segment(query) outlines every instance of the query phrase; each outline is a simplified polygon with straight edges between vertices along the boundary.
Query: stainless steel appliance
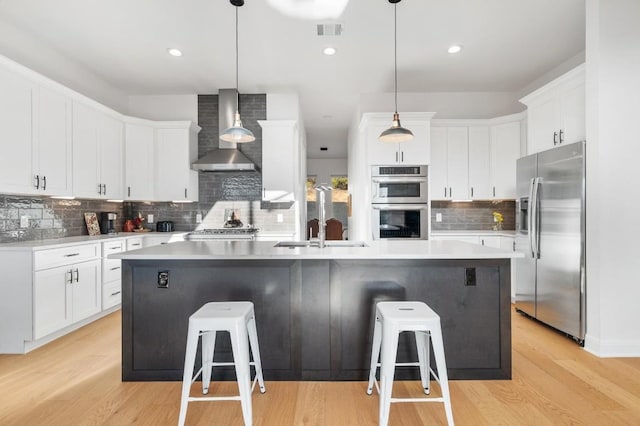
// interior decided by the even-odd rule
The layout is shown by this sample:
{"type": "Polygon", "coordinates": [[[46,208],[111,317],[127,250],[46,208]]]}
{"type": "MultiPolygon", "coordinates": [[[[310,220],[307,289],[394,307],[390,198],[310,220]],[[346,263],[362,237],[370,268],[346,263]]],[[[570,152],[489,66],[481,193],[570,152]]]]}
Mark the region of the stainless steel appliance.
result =
{"type": "Polygon", "coordinates": [[[386,239],[428,239],[429,217],[428,180],[428,166],[424,165],[412,166],[397,166],[373,166],[371,170],[372,188],[372,202],[371,206],[372,218],[372,236],[373,240],[386,239]]]}
{"type": "Polygon", "coordinates": [[[579,142],[517,159],[516,249],[525,254],[524,258],[516,260],[516,309],[567,334],[579,343],[584,345],[586,284],[585,265],[585,155],[584,142],[579,142]]]}
{"type": "Polygon", "coordinates": [[[117,233],[116,229],[117,213],[113,212],[99,212],[99,222],[100,230],[101,234],[115,234],[117,233]]]}
{"type": "Polygon", "coordinates": [[[245,227],[241,228],[218,228],[198,230],[187,234],[184,238],[189,241],[210,240],[255,240],[256,233],[260,230],[258,228],[250,227],[245,227]]]}
{"type": "Polygon", "coordinates": [[[156,225],[156,231],[159,232],[173,232],[174,230],[174,222],[170,221],[158,221],[156,225]]]}
{"type": "Polygon", "coordinates": [[[427,165],[423,166],[372,166],[372,203],[428,203],[428,190],[427,165]]]}

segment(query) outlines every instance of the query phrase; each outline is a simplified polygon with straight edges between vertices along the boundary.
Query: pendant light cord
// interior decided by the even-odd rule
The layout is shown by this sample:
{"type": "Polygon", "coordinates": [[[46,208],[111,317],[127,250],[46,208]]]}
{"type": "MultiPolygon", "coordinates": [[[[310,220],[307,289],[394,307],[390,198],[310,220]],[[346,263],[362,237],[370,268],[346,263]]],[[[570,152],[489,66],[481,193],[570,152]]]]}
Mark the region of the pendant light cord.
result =
{"type": "Polygon", "coordinates": [[[394,88],[395,110],[396,114],[398,109],[397,104],[397,3],[394,3],[394,88]]]}
{"type": "Polygon", "coordinates": [[[235,24],[236,50],[236,84],[237,102],[236,111],[239,112],[239,86],[238,82],[239,56],[239,43],[238,38],[239,40],[238,33],[238,7],[237,5],[235,9],[236,26],[235,24]]]}

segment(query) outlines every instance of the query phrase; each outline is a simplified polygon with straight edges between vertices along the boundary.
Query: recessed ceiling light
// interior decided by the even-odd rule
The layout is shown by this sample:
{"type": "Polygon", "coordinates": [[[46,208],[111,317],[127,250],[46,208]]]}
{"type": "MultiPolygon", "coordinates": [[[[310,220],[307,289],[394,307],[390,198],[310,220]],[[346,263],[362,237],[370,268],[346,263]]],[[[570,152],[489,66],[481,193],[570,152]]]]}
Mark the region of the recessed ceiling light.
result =
{"type": "Polygon", "coordinates": [[[331,56],[336,54],[337,50],[333,47],[327,47],[323,49],[323,53],[328,56],[331,56]]]}
{"type": "Polygon", "coordinates": [[[458,44],[454,45],[453,45],[448,48],[448,53],[452,54],[459,53],[462,49],[462,45],[456,45],[458,44]]]}
{"type": "Polygon", "coordinates": [[[171,56],[178,57],[182,56],[182,51],[176,48],[168,48],[167,51],[171,56]]]}

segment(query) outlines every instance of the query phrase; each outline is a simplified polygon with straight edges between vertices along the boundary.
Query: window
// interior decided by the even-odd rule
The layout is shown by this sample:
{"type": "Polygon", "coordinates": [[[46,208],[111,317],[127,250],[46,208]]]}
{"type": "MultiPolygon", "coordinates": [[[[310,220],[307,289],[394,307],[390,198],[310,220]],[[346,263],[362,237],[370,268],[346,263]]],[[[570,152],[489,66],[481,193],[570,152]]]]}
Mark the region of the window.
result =
{"type": "Polygon", "coordinates": [[[307,201],[310,201],[315,202],[316,200],[316,193],[314,189],[317,180],[317,176],[313,175],[314,176],[307,176],[306,185],[306,195],[307,201]]]}
{"type": "Polygon", "coordinates": [[[348,197],[348,176],[331,176],[331,185],[333,189],[332,194],[332,201],[339,203],[347,203],[348,197]]]}

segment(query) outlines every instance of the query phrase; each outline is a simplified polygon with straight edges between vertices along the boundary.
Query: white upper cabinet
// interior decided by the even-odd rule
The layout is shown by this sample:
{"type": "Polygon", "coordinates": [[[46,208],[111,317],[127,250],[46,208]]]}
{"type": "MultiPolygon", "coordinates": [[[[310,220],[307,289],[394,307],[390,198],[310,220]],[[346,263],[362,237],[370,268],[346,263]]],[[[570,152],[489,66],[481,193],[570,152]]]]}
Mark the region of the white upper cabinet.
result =
{"type": "Polygon", "coordinates": [[[487,126],[472,126],[468,128],[468,146],[469,154],[468,158],[469,162],[469,198],[484,200],[493,198],[491,180],[491,142],[490,128],[487,126]]]}
{"type": "Polygon", "coordinates": [[[191,164],[197,160],[197,135],[201,128],[191,122],[159,122],[156,132],[155,153],[155,200],[161,201],[192,202],[198,201],[198,173],[191,169],[191,164]]]}
{"type": "Polygon", "coordinates": [[[279,202],[295,201],[297,185],[299,179],[298,164],[299,166],[300,138],[297,120],[259,120],[258,122],[262,128],[262,182],[263,190],[262,199],[266,201],[279,202]]]}
{"type": "Polygon", "coordinates": [[[154,128],[149,125],[127,123],[125,127],[125,173],[124,200],[134,200],[147,201],[154,200],[154,187],[153,183],[154,179],[154,128]]]}
{"type": "Polygon", "coordinates": [[[3,153],[0,159],[0,192],[8,193],[54,195],[71,195],[71,112],[69,99],[60,93],[38,85],[16,69],[0,64],[0,132],[0,149],[3,153]]]}
{"type": "Polygon", "coordinates": [[[433,120],[431,131],[431,149],[430,184],[432,200],[476,200],[515,199],[516,161],[520,156],[521,113],[487,120],[433,120]]]}
{"type": "Polygon", "coordinates": [[[392,113],[365,113],[362,118],[361,125],[367,149],[368,165],[424,165],[430,163],[430,120],[434,113],[400,113],[402,126],[412,131],[414,137],[412,141],[397,143],[380,142],[379,137],[382,132],[390,127],[392,113]]]}
{"type": "Polygon", "coordinates": [[[41,193],[49,195],[68,196],[72,195],[72,130],[71,101],[66,96],[40,86],[34,111],[34,151],[33,162],[37,188],[41,193]]]}
{"type": "Polygon", "coordinates": [[[0,64],[0,149],[2,153],[0,157],[0,191],[7,193],[35,193],[34,177],[32,171],[32,98],[35,86],[32,82],[0,64]]]}
{"type": "Polygon", "coordinates": [[[431,132],[431,154],[430,181],[431,199],[438,200],[465,199],[469,198],[469,172],[468,127],[432,127],[431,132]]]}
{"type": "Polygon", "coordinates": [[[527,151],[529,154],[542,151],[563,143],[567,144],[584,140],[586,134],[585,111],[585,68],[583,64],[521,99],[520,102],[527,105],[528,125],[528,147],[527,151]]]}
{"type": "Polygon", "coordinates": [[[520,147],[521,124],[520,121],[506,123],[493,125],[491,128],[491,166],[492,198],[497,199],[515,199],[516,195],[516,161],[521,156],[520,147]]]}
{"type": "Polygon", "coordinates": [[[122,122],[79,102],[73,102],[73,195],[81,198],[106,199],[123,199],[122,179],[123,127],[122,122]]]}

